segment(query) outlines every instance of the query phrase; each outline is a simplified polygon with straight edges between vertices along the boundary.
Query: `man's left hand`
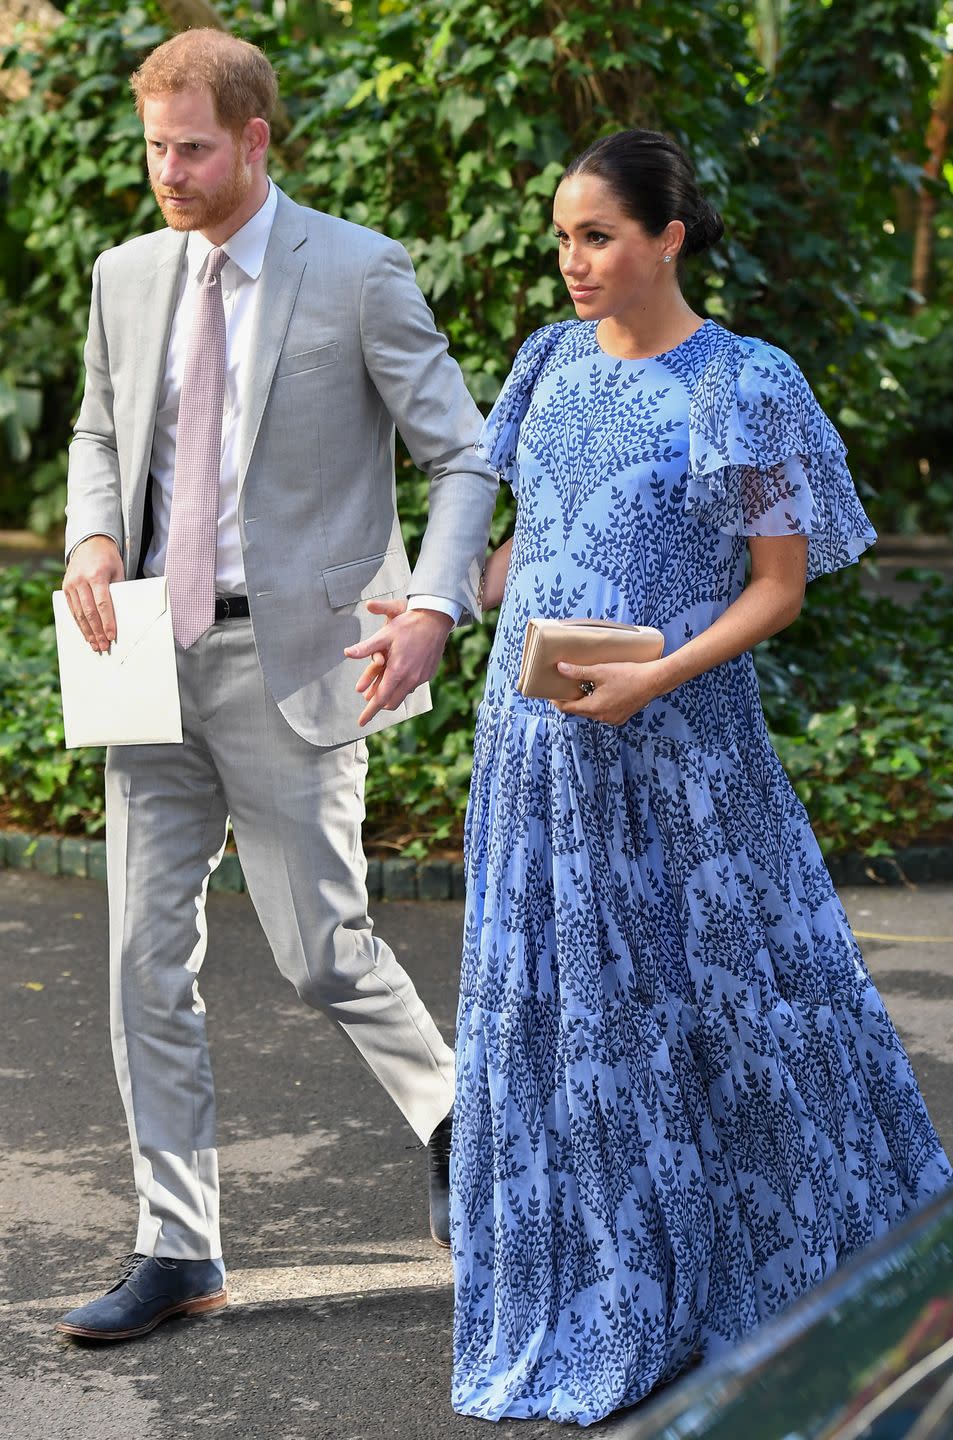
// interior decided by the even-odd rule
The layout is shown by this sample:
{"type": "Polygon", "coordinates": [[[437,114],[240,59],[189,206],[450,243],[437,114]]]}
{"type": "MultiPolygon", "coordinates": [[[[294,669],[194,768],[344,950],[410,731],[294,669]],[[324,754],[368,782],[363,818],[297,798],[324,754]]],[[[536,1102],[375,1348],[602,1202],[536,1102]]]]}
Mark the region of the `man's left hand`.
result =
{"type": "Polygon", "coordinates": [[[369,639],[345,648],[347,658],[371,660],[354,687],[367,701],[358,722],[363,728],[379,711],[396,709],[414,689],[434,677],[453,623],[449,615],[429,609],[408,609],[406,600],[370,600],[367,608],[372,614],[387,616],[385,625],[369,639]]]}

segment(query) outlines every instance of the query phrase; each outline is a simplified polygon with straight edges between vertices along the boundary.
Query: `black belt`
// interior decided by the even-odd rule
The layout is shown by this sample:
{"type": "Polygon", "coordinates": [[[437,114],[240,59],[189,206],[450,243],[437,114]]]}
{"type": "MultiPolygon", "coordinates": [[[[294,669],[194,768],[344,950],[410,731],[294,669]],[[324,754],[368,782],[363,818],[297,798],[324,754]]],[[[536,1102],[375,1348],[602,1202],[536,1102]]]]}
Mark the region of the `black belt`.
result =
{"type": "Polygon", "coordinates": [[[237,596],[222,596],[216,597],[215,606],[215,621],[219,622],[230,618],[244,618],[249,616],[249,603],[246,595],[237,596]]]}

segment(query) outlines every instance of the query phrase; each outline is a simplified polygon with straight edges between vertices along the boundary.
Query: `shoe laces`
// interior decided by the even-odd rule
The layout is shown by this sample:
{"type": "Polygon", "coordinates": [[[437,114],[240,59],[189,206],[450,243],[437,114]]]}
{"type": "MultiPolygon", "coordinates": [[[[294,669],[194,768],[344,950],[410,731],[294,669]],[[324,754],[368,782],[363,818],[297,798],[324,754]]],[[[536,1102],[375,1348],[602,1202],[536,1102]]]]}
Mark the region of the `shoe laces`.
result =
{"type": "Polygon", "coordinates": [[[138,1252],[131,1252],[119,1259],[119,1275],[111,1289],[115,1290],[119,1288],[129,1280],[144,1260],[148,1258],[145,1254],[138,1252]]]}
{"type": "Polygon", "coordinates": [[[440,1123],[432,1135],[427,1145],[429,1157],[431,1173],[445,1174],[450,1158],[452,1138],[452,1127],[449,1117],[440,1123]]]}

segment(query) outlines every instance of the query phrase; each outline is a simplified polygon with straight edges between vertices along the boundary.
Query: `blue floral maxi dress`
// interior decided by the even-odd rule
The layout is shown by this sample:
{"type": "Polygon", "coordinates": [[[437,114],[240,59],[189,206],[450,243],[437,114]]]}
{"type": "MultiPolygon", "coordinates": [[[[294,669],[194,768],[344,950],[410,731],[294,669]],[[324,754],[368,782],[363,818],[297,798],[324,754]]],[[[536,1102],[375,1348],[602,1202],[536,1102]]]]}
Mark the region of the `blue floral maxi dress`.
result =
{"type": "Polygon", "coordinates": [[[536,333],[525,343],[484,431],[483,450],[519,493],[510,569],[478,724],[467,834],[468,900],[458,1025],[452,1180],[452,1237],[456,1295],[452,1404],[483,1418],[540,1417],[590,1424],[677,1374],[697,1351],[716,1354],[953,1179],[902,1047],[867,973],[804,813],[769,742],[749,653],[666,694],[620,728],[567,716],[514,690],[527,617],[592,616],[658,626],[670,652],[710,625],[743,590],[747,536],[809,534],[809,577],[849,564],[875,539],[846,471],[843,446],[793,362],[779,350],[707,323],[675,349],[651,360],[619,361],[600,351],[593,323],[563,322],[536,333]]]}

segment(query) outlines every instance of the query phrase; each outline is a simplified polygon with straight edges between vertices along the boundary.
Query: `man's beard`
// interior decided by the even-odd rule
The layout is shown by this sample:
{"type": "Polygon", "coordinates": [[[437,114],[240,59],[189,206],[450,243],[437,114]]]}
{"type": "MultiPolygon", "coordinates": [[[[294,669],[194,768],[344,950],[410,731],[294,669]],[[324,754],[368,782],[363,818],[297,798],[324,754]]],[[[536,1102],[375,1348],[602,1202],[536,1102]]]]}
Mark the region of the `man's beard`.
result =
{"type": "Polygon", "coordinates": [[[151,181],[153,192],[167,225],[174,230],[187,231],[213,229],[229,219],[245,199],[252,184],[252,176],[243,163],[240,156],[236,156],[233,173],[212,192],[204,192],[186,189],[183,193],[192,201],[185,210],[168,204],[165,196],[179,194],[176,190],[169,191],[151,181]]]}

